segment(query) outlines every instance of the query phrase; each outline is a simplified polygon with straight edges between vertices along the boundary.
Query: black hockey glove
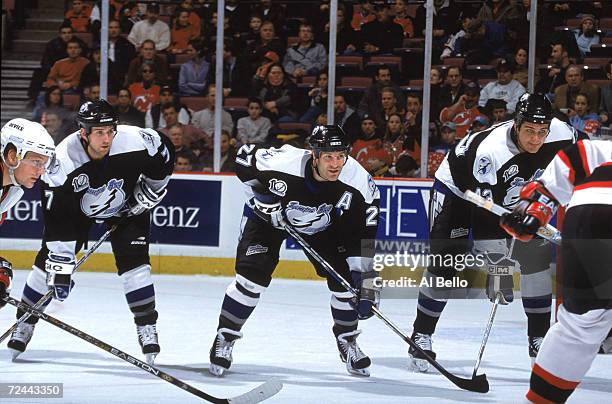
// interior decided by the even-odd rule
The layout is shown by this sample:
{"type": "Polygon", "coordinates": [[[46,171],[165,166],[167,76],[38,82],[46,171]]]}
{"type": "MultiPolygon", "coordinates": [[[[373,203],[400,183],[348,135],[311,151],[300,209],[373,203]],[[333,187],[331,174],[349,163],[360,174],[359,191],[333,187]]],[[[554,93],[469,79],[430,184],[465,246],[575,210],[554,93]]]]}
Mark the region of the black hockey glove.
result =
{"type": "Polygon", "coordinates": [[[487,297],[493,302],[495,302],[497,295],[500,294],[500,304],[506,305],[512,302],[514,298],[513,291],[513,271],[516,265],[516,261],[510,258],[511,252],[505,239],[497,239],[495,240],[475,240],[474,245],[475,252],[484,257],[485,265],[485,270],[487,271],[486,288],[487,297]]]}
{"type": "Polygon", "coordinates": [[[284,230],[286,221],[283,212],[283,208],[280,201],[277,197],[255,193],[255,197],[252,199],[253,209],[254,213],[263,220],[270,224],[277,229],[284,230]]]}
{"type": "Polygon", "coordinates": [[[380,275],[375,271],[359,272],[361,271],[351,271],[351,275],[353,283],[358,290],[358,296],[349,300],[349,302],[357,313],[359,320],[367,319],[373,316],[372,307],[379,307],[381,288],[377,286],[374,281],[380,275]]]}
{"type": "Polygon", "coordinates": [[[7,303],[3,299],[9,295],[11,288],[13,274],[12,270],[12,266],[10,262],[2,257],[0,257],[0,309],[7,303]]]}
{"type": "Polygon", "coordinates": [[[130,198],[126,204],[126,209],[125,211],[128,217],[140,215],[146,211],[151,209],[161,202],[167,192],[166,186],[158,190],[153,190],[142,178],[137,181],[134,189],[132,198],[130,198]]]}
{"type": "Polygon", "coordinates": [[[67,298],[71,290],[74,286],[74,281],[72,281],[71,276],[76,265],[73,257],[69,255],[49,252],[47,260],[45,262],[45,270],[47,273],[47,285],[53,289],[54,293],[54,298],[58,300],[63,301],[67,298]]]}

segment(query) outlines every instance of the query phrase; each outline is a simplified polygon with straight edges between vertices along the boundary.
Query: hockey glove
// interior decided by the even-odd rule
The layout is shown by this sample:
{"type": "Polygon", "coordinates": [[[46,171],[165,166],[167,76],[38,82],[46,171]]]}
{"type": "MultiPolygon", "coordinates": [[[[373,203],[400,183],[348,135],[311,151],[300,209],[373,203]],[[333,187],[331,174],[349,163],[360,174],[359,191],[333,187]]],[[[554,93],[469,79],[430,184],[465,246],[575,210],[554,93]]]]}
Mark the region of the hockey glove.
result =
{"type": "Polygon", "coordinates": [[[373,314],[372,307],[379,307],[381,288],[375,285],[374,281],[379,275],[379,273],[375,271],[359,272],[361,271],[351,271],[351,276],[354,284],[358,290],[358,295],[349,300],[349,302],[361,320],[370,318],[373,314]]]}
{"type": "Polygon", "coordinates": [[[257,194],[252,200],[254,213],[263,220],[270,224],[277,229],[284,230],[286,221],[284,217],[283,210],[280,200],[264,195],[257,194]]]}
{"type": "Polygon", "coordinates": [[[74,283],[71,278],[75,265],[74,257],[67,254],[62,254],[49,252],[48,258],[45,262],[45,271],[47,272],[47,276],[46,280],[49,287],[53,288],[54,292],[54,298],[58,300],[63,301],[67,298],[74,285],[74,283]]]}
{"type": "Polygon", "coordinates": [[[520,195],[520,200],[511,213],[503,214],[500,220],[500,226],[509,234],[515,238],[525,242],[531,240],[541,226],[545,226],[551,219],[559,203],[555,199],[538,180],[527,183],[521,190],[520,195]]]}
{"type": "Polygon", "coordinates": [[[13,276],[11,263],[2,257],[0,257],[0,309],[7,303],[3,299],[9,295],[11,289],[12,277],[13,276]]]}
{"type": "Polygon", "coordinates": [[[127,203],[127,216],[137,216],[153,208],[158,204],[159,204],[166,194],[168,190],[164,187],[156,191],[154,190],[141,178],[137,182],[134,189],[132,198],[127,203]]]}
{"type": "Polygon", "coordinates": [[[474,247],[476,253],[484,258],[485,268],[487,272],[486,287],[486,293],[488,298],[494,303],[498,293],[500,294],[500,303],[506,305],[513,301],[514,297],[513,292],[513,281],[512,274],[516,264],[516,261],[510,258],[511,254],[507,245],[507,240],[503,239],[495,240],[475,240],[474,247]]]}

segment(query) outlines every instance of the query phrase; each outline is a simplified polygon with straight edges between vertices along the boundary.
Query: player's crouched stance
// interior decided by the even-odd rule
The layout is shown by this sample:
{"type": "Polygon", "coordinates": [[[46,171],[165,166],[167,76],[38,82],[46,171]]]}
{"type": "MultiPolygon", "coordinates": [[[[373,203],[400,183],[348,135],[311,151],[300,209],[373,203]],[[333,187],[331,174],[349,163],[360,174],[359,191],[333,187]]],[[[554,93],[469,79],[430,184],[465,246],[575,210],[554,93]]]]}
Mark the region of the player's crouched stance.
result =
{"type": "Polygon", "coordinates": [[[233,344],[242,337],[241,329],[255,308],[262,294],[270,284],[272,274],[278,264],[280,247],[286,237],[285,226],[291,226],[302,235],[313,248],[359,291],[359,298],[355,299],[313,259],[309,257],[319,275],[326,278],[331,294],[331,310],[334,324],[332,329],[341,358],[351,374],[369,376],[370,358],[362,352],[355,339],[362,332],[357,329],[358,320],[372,317],[371,307],[378,304],[380,291],[374,286],[373,278],[377,276],[372,269],[373,251],[361,251],[362,240],[374,240],[378,221],[379,192],[371,177],[349,154],[349,138],[339,126],[329,125],[315,127],[309,141],[313,152],[286,145],[279,149],[261,149],[254,145],[244,145],[237,154],[237,175],[247,186],[247,196],[236,260],[236,279],[227,289],[221,309],[217,331],[210,353],[210,373],[220,376],[231,366],[233,344]]]}
{"type": "MultiPolygon", "coordinates": [[[[149,247],[150,227],[150,210],[163,199],[174,165],[173,148],[169,139],[153,130],[124,125],[118,125],[114,109],[104,100],[83,103],[76,118],[81,129],[67,137],[57,146],[56,162],[43,177],[41,190],[44,224],[42,247],[39,251],[23,291],[22,301],[32,307],[52,288],[55,299],[62,301],[67,298],[74,284],[72,276],[76,263],[76,255],[87,240],[89,229],[95,221],[104,222],[108,228],[117,223],[117,228],[109,236],[118,272],[122,279],[127,303],[134,316],[139,342],[148,362],[152,363],[160,350],[156,325],[158,314],[155,308],[155,293],[150,271],[149,247]]],[[[32,316],[15,329],[8,344],[15,358],[25,350],[32,337],[37,318],[32,316]]],[[[25,313],[18,310],[17,319],[25,313]]]]}
{"type": "Polygon", "coordinates": [[[537,403],[565,402],[586,374],[612,325],[612,142],[582,140],[557,154],[538,181],[528,183],[520,192],[520,201],[512,212],[502,217],[501,224],[515,238],[525,241],[531,239],[539,227],[548,223],[558,205],[567,205],[567,209],[562,234],[561,256],[563,264],[563,301],[558,312],[558,322],[554,324],[544,338],[533,367],[527,400],[537,403]]]}

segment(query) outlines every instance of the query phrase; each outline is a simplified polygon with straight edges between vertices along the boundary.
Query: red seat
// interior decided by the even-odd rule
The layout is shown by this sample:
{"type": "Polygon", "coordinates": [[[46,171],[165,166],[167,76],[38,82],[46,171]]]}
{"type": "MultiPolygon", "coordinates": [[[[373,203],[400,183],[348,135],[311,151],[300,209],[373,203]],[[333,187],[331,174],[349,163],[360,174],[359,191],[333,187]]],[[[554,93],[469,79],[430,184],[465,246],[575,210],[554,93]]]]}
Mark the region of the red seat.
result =
{"type": "Polygon", "coordinates": [[[283,130],[285,131],[290,130],[302,130],[306,132],[307,133],[309,133],[311,129],[311,125],[310,123],[288,122],[281,122],[283,123],[278,123],[278,127],[283,130]]]}
{"type": "Polygon", "coordinates": [[[80,105],[80,100],[81,96],[78,94],[64,94],[63,97],[63,103],[64,107],[74,110],[76,110],[80,105]]]}
{"type": "Polygon", "coordinates": [[[181,102],[187,106],[190,110],[197,111],[205,109],[208,105],[207,98],[205,97],[181,97],[181,102]]]}
{"type": "Polygon", "coordinates": [[[451,65],[456,66],[463,67],[463,66],[465,62],[465,58],[461,57],[449,57],[444,59],[443,60],[443,64],[449,66],[451,65]]]}
{"type": "Polygon", "coordinates": [[[368,77],[350,76],[346,77],[342,77],[341,82],[341,86],[348,87],[359,87],[364,88],[369,87],[372,83],[372,78],[368,77]]]}
{"type": "Polygon", "coordinates": [[[589,67],[598,65],[601,66],[605,66],[605,64],[612,58],[600,57],[585,57],[584,59],[584,63],[585,65],[589,65],[589,67]]]}
{"type": "Polygon", "coordinates": [[[601,18],[599,22],[599,28],[603,30],[612,30],[612,18],[601,18]]]}
{"type": "Polygon", "coordinates": [[[360,70],[363,69],[363,57],[361,56],[337,56],[336,59],[336,64],[339,65],[353,65],[358,66],[360,70]]]}
{"type": "Polygon", "coordinates": [[[300,84],[310,86],[316,83],[316,76],[303,76],[300,84]]]}
{"type": "Polygon", "coordinates": [[[224,99],[223,107],[242,107],[247,108],[248,98],[244,97],[229,97],[224,99]]]}

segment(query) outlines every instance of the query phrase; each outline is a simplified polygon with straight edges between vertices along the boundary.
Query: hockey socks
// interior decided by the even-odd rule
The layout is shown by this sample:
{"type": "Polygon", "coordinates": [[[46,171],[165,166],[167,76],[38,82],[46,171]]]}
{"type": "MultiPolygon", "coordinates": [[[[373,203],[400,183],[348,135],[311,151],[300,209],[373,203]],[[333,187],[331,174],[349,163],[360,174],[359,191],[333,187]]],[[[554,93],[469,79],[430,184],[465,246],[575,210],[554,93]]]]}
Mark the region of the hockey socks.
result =
{"type": "Polygon", "coordinates": [[[266,289],[266,287],[254,283],[242,276],[237,274],[235,279],[228,287],[222,305],[219,323],[219,328],[227,327],[239,331],[252,313],[258,303],[261,295],[266,289]]]}

